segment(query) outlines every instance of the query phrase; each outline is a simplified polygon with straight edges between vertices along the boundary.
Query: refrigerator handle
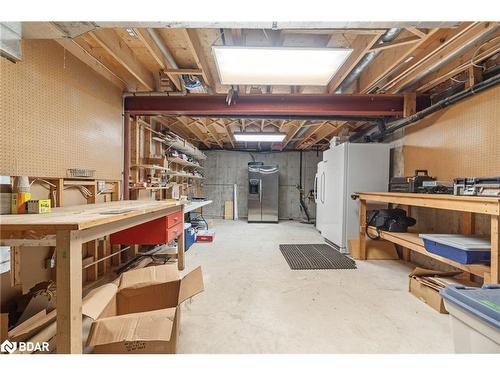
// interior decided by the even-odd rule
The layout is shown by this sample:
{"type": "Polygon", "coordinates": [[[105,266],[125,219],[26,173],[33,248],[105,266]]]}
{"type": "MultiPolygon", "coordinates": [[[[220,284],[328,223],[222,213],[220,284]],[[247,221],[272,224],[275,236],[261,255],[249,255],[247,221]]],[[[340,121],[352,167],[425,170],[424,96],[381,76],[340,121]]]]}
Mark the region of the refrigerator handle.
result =
{"type": "Polygon", "coordinates": [[[259,201],[262,202],[262,179],[260,179],[259,182],[259,201]]]}
{"type": "Polygon", "coordinates": [[[322,203],[325,203],[325,199],[324,201],[325,195],[325,174],[323,171],[322,176],[322,184],[321,195],[321,199],[322,203]]]}
{"type": "Polygon", "coordinates": [[[318,193],[317,195],[317,190],[318,186],[317,185],[317,181],[318,177],[316,173],[315,177],[314,182],[313,192],[314,190],[314,199],[317,204],[318,193]]]}

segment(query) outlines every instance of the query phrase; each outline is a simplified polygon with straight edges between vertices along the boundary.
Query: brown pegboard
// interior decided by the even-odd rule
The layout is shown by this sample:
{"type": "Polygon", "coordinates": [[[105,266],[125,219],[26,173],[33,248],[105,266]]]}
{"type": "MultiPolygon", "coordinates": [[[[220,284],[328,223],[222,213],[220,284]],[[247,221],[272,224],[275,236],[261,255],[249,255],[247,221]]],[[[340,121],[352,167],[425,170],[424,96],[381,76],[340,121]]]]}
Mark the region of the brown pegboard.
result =
{"type": "Polygon", "coordinates": [[[122,149],[122,102],[120,90],[97,74],[90,68],[53,41],[47,40],[23,41],[23,60],[15,64],[0,57],[0,175],[19,175],[53,177],[64,177],[68,168],[84,168],[96,170],[95,178],[120,179],[123,164],[122,149]]]}
{"type": "Polygon", "coordinates": [[[423,119],[406,129],[404,140],[404,164],[405,176],[413,175],[414,169],[428,169],[430,174],[441,180],[452,180],[457,177],[500,176],[500,87],[495,87],[474,96],[462,102],[440,111],[433,115],[423,119]]]}

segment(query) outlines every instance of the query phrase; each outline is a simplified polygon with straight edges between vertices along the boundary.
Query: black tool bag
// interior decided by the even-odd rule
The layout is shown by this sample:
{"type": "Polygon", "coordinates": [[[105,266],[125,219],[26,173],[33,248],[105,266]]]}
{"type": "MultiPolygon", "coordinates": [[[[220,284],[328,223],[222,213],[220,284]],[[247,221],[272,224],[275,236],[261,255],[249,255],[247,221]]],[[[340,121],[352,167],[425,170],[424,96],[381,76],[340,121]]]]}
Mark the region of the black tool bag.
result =
{"type": "Polygon", "coordinates": [[[399,232],[407,232],[407,228],[416,224],[416,219],[407,216],[405,211],[401,209],[382,209],[380,210],[375,210],[367,212],[367,222],[366,233],[370,239],[380,239],[379,233],[380,231],[399,232]],[[369,234],[368,229],[369,225],[376,228],[378,233],[375,237],[369,234]]]}

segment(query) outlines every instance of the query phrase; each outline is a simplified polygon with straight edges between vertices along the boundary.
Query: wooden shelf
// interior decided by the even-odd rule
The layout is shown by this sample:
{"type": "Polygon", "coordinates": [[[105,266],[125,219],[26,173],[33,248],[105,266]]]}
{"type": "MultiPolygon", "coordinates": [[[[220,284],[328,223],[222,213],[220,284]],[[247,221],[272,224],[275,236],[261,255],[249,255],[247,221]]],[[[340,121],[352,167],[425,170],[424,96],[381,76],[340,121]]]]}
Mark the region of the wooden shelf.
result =
{"type": "Polygon", "coordinates": [[[190,162],[180,158],[176,157],[168,157],[167,159],[169,162],[185,166],[192,167],[200,169],[203,169],[203,167],[198,164],[190,162]]]}
{"type": "Polygon", "coordinates": [[[130,187],[130,190],[163,190],[168,189],[171,187],[161,186],[159,187],[130,187]]]}
{"type": "Polygon", "coordinates": [[[169,173],[169,176],[174,177],[192,178],[195,179],[203,179],[204,177],[192,175],[180,173],[169,173]]]}
{"type": "MultiPolygon", "coordinates": [[[[383,239],[394,243],[439,261],[475,275],[482,277],[484,277],[484,274],[490,272],[490,266],[479,264],[470,264],[468,265],[459,263],[449,259],[429,252],[425,249],[423,239],[419,237],[418,233],[409,233],[411,232],[401,233],[381,231],[379,236],[383,239]]],[[[369,227],[370,234],[376,235],[376,229],[373,227],[369,227]]]]}
{"type": "Polygon", "coordinates": [[[136,168],[149,169],[153,169],[165,171],[169,172],[172,171],[168,168],[156,165],[132,165],[131,168],[136,168]]]}

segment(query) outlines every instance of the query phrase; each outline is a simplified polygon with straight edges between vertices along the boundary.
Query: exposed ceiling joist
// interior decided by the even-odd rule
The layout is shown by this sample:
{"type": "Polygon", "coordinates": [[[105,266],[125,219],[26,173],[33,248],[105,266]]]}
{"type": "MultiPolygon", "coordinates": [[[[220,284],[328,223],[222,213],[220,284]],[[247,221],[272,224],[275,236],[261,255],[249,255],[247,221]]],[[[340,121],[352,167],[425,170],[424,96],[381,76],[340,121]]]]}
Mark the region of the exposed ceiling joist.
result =
{"type": "Polygon", "coordinates": [[[193,29],[183,29],[183,33],[186,39],[187,47],[191,52],[196,62],[197,67],[202,70],[202,76],[205,83],[207,87],[213,87],[214,83],[212,77],[210,73],[209,65],[207,61],[204,52],[203,54],[201,43],[197,34],[197,31],[193,29]]]}
{"type": "Polygon", "coordinates": [[[217,123],[221,126],[222,126],[233,149],[235,148],[235,141],[233,133],[230,127],[230,123],[232,123],[233,122],[228,123],[224,120],[226,119],[221,119],[220,122],[217,123]]]}
{"type": "Polygon", "coordinates": [[[296,148],[300,149],[301,148],[305,145],[310,138],[315,136],[319,131],[325,128],[332,126],[334,126],[329,123],[329,121],[325,121],[315,126],[310,128],[303,136],[301,141],[297,144],[296,143],[296,148]]]}
{"type": "Polygon", "coordinates": [[[295,136],[300,130],[307,121],[307,120],[303,121],[295,121],[295,124],[291,124],[290,129],[287,135],[283,141],[283,144],[282,149],[286,149],[286,148],[289,143],[295,136]]]}
{"type": "Polygon", "coordinates": [[[98,30],[89,34],[99,45],[103,48],[117,61],[149,91],[155,91],[155,82],[152,73],[143,66],[136,57],[131,49],[120,38],[114,30],[98,30]]]}
{"type": "Polygon", "coordinates": [[[98,59],[76,42],[75,40],[67,38],[54,40],[61,45],[65,49],[106,79],[122,90],[129,89],[128,83],[117,75],[98,59]]]}
{"type": "Polygon", "coordinates": [[[138,29],[134,29],[134,30],[138,38],[162,70],[164,70],[171,81],[177,90],[181,90],[182,86],[178,77],[174,74],[167,71],[172,68],[168,62],[163,56],[162,53],[150,36],[146,29],[138,29]]]}
{"type": "Polygon", "coordinates": [[[204,122],[206,127],[213,138],[219,146],[219,147],[223,149],[224,148],[224,144],[219,137],[217,132],[215,128],[214,127],[214,123],[216,123],[217,122],[213,119],[205,119],[201,121],[204,122]]]}
{"type": "Polygon", "coordinates": [[[203,134],[203,133],[196,125],[196,121],[189,123],[187,118],[183,116],[180,116],[176,118],[194,135],[199,139],[199,141],[203,143],[206,147],[210,149],[211,145],[203,134]]]}
{"type": "Polygon", "coordinates": [[[390,42],[379,44],[374,45],[370,50],[371,51],[380,51],[405,45],[412,44],[416,43],[422,39],[419,37],[409,37],[407,38],[397,39],[397,40],[390,42]]]}
{"type": "Polygon", "coordinates": [[[335,91],[340,85],[351,71],[369,51],[372,47],[378,40],[383,33],[378,34],[370,35],[360,35],[356,37],[351,46],[353,50],[345,62],[341,67],[335,74],[330,81],[327,87],[327,93],[334,93],[335,91]]]}
{"type": "Polygon", "coordinates": [[[422,31],[417,28],[414,27],[405,28],[408,30],[408,31],[420,38],[424,38],[427,34],[426,33],[422,31]]]}
{"type": "Polygon", "coordinates": [[[382,51],[375,59],[361,74],[359,78],[359,93],[367,93],[371,92],[381,85],[382,80],[395,70],[401,67],[410,65],[414,59],[414,55],[421,49],[428,48],[425,46],[437,46],[441,43],[440,40],[445,40],[451,35],[457,31],[453,30],[447,30],[445,31],[436,29],[429,32],[426,37],[413,44],[394,49],[382,51]]]}
{"type": "Polygon", "coordinates": [[[491,34],[498,30],[498,26],[496,23],[479,22],[474,23],[452,38],[445,44],[422,57],[417,59],[413,66],[400,74],[392,78],[384,87],[385,91],[396,92],[413,85],[416,81],[433,72],[436,68],[445,63],[446,59],[451,59],[458,56],[471,48],[475,42],[480,40],[486,36],[491,34]]]}

